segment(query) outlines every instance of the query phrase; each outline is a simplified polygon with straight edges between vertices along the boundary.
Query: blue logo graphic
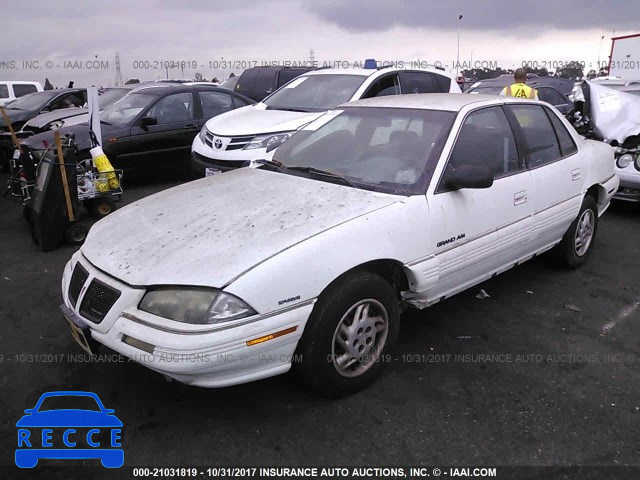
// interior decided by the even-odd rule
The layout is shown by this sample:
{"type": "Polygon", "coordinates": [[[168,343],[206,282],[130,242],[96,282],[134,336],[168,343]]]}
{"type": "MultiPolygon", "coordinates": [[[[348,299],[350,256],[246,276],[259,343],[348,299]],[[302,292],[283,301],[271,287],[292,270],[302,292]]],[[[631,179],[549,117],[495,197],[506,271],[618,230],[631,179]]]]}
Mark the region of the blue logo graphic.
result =
{"type": "Polygon", "coordinates": [[[72,391],[45,392],[40,398],[34,408],[25,410],[26,415],[17,422],[18,432],[18,447],[15,452],[15,464],[21,468],[34,468],[40,459],[100,459],[103,466],[109,468],[120,468],[124,462],[124,452],[121,446],[121,436],[122,422],[113,414],[114,410],[105,408],[97,395],[91,392],[72,391]]]}

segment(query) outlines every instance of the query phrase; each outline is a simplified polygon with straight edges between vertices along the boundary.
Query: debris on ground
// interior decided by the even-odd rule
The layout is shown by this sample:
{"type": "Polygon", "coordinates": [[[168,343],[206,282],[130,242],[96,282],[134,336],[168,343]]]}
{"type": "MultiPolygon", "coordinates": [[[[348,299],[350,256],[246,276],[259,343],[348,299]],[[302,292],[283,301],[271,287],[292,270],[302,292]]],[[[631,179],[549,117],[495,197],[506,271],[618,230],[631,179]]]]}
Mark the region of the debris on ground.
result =
{"type": "Polygon", "coordinates": [[[582,312],[582,309],[579,307],[573,304],[568,304],[564,305],[565,310],[576,312],[582,312]]]}
{"type": "Polygon", "coordinates": [[[530,290],[527,290],[526,293],[530,295],[533,295],[534,292],[530,290]]]}
{"type": "Polygon", "coordinates": [[[476,296],[476,298],[481,299],[491,298],[490,297],[490,295],[483,289],[482,288],[476,296]]]}

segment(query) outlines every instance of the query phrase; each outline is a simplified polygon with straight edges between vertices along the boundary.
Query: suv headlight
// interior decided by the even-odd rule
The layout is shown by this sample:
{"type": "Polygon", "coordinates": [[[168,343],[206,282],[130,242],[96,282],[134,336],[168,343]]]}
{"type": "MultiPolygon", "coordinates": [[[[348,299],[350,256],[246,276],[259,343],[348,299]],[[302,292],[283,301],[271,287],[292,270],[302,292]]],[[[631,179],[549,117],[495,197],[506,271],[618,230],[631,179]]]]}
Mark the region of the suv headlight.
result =
{"type": "Polygon", "coordinates": [[[282,132],[275,134],[271,134],[256,136],[246,145],[244,149],[269,148],[274,149],[281,145],[293,135],[296,131],[290,131],[286,132],[282,132]]]}
{"type": "Polygon", "coordinates": [[[616,163],[618,167],[619,168],[623,169],[625,168],[633,162],[633,156],[630,154],[622,154],[618,159],[616,163]]]}
{"type": "Polygon", "coordinates": [[[242,300],[232,295],[216,289],[204,288],[162,288],[151,290],[146,293],[138,306],[140,310],[179,322],[191,324],[218,324],[256,315],[258,313],[242,300]]]}
{"type": "Polygon", "coordinates": [[[201,130],[198,136],[200,140],[204,145],[207,131],[206,125],[204,125],[201,130]]]}

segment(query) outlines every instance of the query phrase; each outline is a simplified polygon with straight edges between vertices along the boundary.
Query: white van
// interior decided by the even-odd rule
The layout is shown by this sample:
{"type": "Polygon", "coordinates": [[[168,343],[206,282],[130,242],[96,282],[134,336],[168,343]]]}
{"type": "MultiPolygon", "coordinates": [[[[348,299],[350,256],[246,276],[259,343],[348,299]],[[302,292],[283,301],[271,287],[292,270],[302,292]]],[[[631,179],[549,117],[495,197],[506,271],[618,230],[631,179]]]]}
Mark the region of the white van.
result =
{"type": "Polygon", "coordinates": [[[43,91],[43,87],[39,82],[21,81],[0,81],[0,106],[3,106],[9,102],[26,94],[43,91]]]}

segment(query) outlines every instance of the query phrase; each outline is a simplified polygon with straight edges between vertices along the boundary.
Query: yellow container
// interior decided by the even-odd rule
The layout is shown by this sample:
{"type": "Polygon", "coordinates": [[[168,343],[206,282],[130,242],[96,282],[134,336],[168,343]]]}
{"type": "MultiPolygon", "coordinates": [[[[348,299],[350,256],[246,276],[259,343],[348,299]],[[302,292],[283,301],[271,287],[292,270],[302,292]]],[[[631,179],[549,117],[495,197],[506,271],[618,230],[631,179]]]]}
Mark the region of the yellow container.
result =
{"type": "Polygon", "coordinates": [[[100,146],[98,146],[90,150],[93,162],[99,173],[103,174],[97,179],[95,183],[97,191],[104,192],[111,190],[116,190],[120,187],[118,179],[110,162],[100,146]]]}

